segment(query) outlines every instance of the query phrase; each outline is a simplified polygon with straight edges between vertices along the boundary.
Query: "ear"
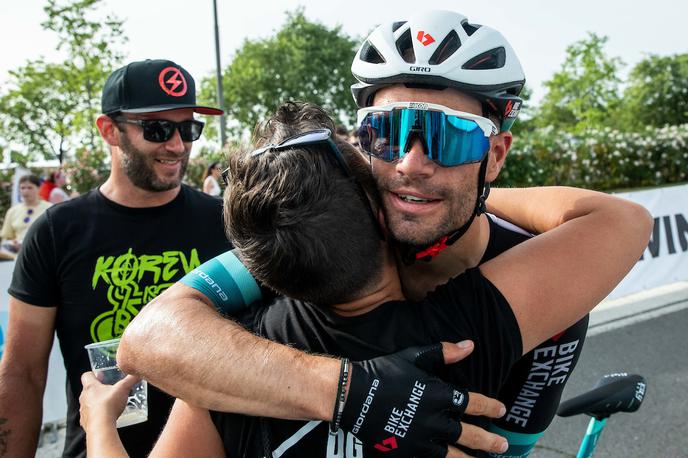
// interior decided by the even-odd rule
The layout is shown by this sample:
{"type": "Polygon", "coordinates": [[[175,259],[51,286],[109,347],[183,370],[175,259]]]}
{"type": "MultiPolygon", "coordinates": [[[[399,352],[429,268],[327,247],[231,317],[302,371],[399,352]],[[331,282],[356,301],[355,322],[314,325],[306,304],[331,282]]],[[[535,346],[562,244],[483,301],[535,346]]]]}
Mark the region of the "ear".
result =
{"type": "Polygon", "coordinates": [[[493,182],[498,176],[504,163],[513,139],[511,132],[505,131],[491,138],[491,148],[489,154],[490,154],[486,176],[486,182],[493,182]]]}
{"type": "Polygon", "coordinates": [[[112,119],[109,116],[101,114],[96,120],[96,125],[99,131],[101,136],[109,146],[119,146],[119,129],[112,119]]]}

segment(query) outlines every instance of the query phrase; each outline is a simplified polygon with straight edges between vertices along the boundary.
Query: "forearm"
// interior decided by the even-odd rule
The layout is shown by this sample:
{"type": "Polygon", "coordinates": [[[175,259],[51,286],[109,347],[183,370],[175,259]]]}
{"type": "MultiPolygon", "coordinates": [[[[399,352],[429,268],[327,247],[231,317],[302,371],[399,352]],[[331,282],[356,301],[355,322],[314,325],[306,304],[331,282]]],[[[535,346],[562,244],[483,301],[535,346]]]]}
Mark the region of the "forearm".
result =
{"type": "Polygon", "coordinates": [[[128,455],[119,437],[115,424],[108,422],[103,422],[91,425],[86,430],[87,457],[91,458],[128,458],[128,455]]]}
{"type": "Polygon", "coordinates": [[[45,386],[28,381],[25,377],[6,373],[4,366],[0,373],[0,457],[31,457],[35,455],[40,432],[42,413],[42,393],[45,386]]]}
{"type": "Polygon", "coordinates": [[[553,229],[568,221],[581,216],[586,212],[592,209],[597,200],[610,196],[594,191],[569,187],[534,187],[530,188],[492,188],[487,204],[488,211],[499,217],[509,221],[524,229],[534,233],[543,233],[553,229]]]}
{"type": "Polygon", "coordinates": [[[122,340],[117,360],[125,372],[141,376],[172,395],[194,405],[208,409],[281,418],[329,420],[332,414],[339,373],[339,361],[334,359],[306,354],[289,347],[257,337],[229,319],[223,318],[208,305],[196,299],[176,295],[171,290],[169,295],[163,295],[146,306],[127,328],[122,340]]]}

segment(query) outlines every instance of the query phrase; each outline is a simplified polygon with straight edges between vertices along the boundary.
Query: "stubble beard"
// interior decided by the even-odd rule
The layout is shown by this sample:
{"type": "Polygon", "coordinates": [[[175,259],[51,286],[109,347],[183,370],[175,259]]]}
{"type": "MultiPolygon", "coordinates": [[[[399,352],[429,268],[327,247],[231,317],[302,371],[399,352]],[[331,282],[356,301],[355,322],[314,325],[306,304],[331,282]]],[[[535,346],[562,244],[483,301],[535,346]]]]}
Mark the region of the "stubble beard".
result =
{"type": "MultiPolygon", "coordinates": [[[[383,200],[383,207],[387,227],[395,241],[404,244],[424,248],[435,243],[444,236],[450,234],[464,225],[474,213],[477,196],[477,185],[463,182],[456,185],[455,189],[435,189],[427,194],[442,197],[444,205],[441,210],[430,216],[419,216],[392,210],[387,208],[387,196],[383,200]]],[[[379,189],[388,194],[387,190],[399,187],[400,183],[392,180],[386,182],[378,177],[376,179],[379,189]]],[[[414,186],[422,192],[426,192],[428,187],[414,186]]]]}
{"type": "Polygon", "coordinates": [[[120,137],[120,142],[119,147],[123,154],[121,163],[124,172],[131,182],[138,188],[151,192],[161,192],[170,190],[179,186],[186,171],[188,165],[189,157],[187,153],[181,161],[180,172],[176,179],[168,180],[163,180],[158,177],[153,168],[153,157],[135,148],[126,136],[123,133],[120,137]]]}

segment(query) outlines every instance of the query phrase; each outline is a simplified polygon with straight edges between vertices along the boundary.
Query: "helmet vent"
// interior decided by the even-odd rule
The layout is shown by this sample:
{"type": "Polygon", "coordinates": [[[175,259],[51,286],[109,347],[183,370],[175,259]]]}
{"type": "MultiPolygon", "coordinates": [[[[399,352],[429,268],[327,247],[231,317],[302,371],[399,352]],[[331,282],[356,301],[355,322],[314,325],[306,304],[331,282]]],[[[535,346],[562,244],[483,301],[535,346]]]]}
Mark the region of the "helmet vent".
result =
{"type": "Polygon", "coordinates": [[[407,21],[397,21],[399,22],[394,22],[392,26],[392,33],[396,32],[400,27],[407,23],[407,21]]]}
{"type": "Polygon", "coordinates": [[[361,47],[360,56],[361,60],[370,63],[374,64],[378,64],[385,63],[386,61],[375,47],[374,47],[367,39],[361,47]]]}
{"type": "Polygon", "coordinates": [[[463,22],[461,25],[468,36],[470,36],[481,27],[481,25],[475,24],[470,24],[467,22],[463,22]]]}
{"type": "Polygon", "coordinates": [[[399,53],[405,62],[412,64],[416,61],[410,29],[408,29],[396,40],[396,46],[399,53]]]}
{"type": "Polygon", "coordinates": [[[460,40],[456,31],[452,30],[439,45],[437,49],[430,58],[428,62],[431,65],[439,65],[456,52],[460,48],[461,44],[460,40]]]}
{"type": "Polygon", "coordinates": [[[501,68],[505,65],[506,55],[504,47],[498,47],[483,53],[471,59],[462,66],[462,69],[477,70],[487,70],[501,68]]]}

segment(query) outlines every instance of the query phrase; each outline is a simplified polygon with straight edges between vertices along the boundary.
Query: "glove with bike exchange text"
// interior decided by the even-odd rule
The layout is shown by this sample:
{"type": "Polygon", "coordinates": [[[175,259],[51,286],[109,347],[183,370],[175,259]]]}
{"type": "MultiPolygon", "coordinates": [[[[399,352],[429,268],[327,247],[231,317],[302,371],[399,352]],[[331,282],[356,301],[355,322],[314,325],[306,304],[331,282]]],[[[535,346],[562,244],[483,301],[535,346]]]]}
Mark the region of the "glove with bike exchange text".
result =
{"type": "Polygon", "coordinates": [[[456,443],[461,433],[460,416],[466,409],[468,402],[468,394],[466,390],[457,389],[425,371],[439,371],[444,365],[441,343],[430,346],[409,348],[397,353],[360,362],[352,362],[351,381],[342,413],[340,426],[355,435],[363,444],[366,451],[371,450],[376,455],[393,458],[404,457],[445,458],[449,444],[456,443]]]}

